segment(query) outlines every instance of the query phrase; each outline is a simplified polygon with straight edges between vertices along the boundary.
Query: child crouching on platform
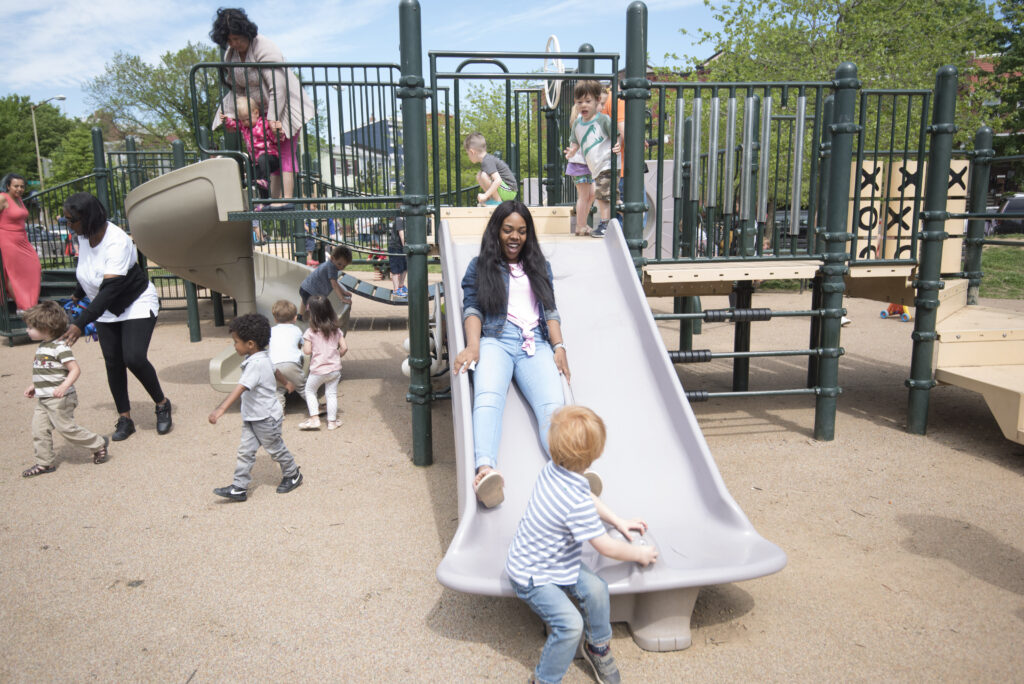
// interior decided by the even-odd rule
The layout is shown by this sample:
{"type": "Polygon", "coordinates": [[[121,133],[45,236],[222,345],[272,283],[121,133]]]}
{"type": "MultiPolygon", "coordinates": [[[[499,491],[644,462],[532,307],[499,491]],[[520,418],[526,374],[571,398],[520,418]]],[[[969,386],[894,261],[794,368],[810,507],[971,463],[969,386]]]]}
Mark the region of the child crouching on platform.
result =
{"type": "Polygon", "coordinates": [[[208,421],[213,424],[241,397],[242,438],[237,454],[237,463],[232,484],[225,487],[214,489],[214,494],[235,501],[245,501],[257,450],[262,446],[281,467],[283,479],[276,489],[277,493],[288,493],[302,484],[303,477],[291,453],[285,445],[281,435],[283,413],[276,397],[276,379],[284,381],[289,391],[293,391],[295,386],[282,378],[278,378],[266,349],[271,335],[269,321],[260,314],[250,313],[238,317],[231,321],[229,328],[236,353],[246,358],[242,363],[242,375],[238,385],[220,405],[209,416],[208,421]]]}
{"type": "Polygon", "coordinates": [[[33,444],[37,463],[21,473],[26,478],[56,471],[52,434],[55,429],[70,444],[92,450],[94,464],[104,463],[108,458],[108,439],[75,424],[73,413],[78,403],[74,384],[81,372],[70,347],[57,339],[68,329],[69,321],[65,309],[53,301],[44,301],[22,313],[30,339],[41,342],[35,353],[33,362],[32,383],[24,392],[25,397],[38,399],[32,423],[33,444]]]}
{"type": "Polygon", "coordinates": [[[623,561],[633,561],[646,566],[656,561],[658,554],[654,546],[636,546],[608,535],[602,522],[607,522],[631,541],[630,530],[646,532],[647,524],[641,519],[623,520],[592,494],[584,472],[602,453],[606,436],[604,423],[591,409],[578,406],[565,406],[552,415],[549,436],[551,459],[541,470],[526,509],[509,549],[505,569],[515,592],[548,626],[549,634],[531,681],[547,683],[560,683],[574,658],[581,636],[585,637],[584,654],[600,683],[620,682],[619,674],[610,650],[611,629],[609,592],[606,582],[581,563],[582,542],[588,541],[604,556],[623,561]],[[573,598],[581,605],[579,610],[573,603],[573,598]]]}
{"type": "Polygon", "coordinates": [[[283,413],[285,412],[288,390],[286,385],[289,381],[300,396],[304,396],[305,378],[303,367],[302,343],[303,331],[296,325],[297,309],[293,302],[279,299],[272,307],[272,314],[276,323],[271,329],[269,348],[269,354],[277,379],[276,394],[283,413]]]}

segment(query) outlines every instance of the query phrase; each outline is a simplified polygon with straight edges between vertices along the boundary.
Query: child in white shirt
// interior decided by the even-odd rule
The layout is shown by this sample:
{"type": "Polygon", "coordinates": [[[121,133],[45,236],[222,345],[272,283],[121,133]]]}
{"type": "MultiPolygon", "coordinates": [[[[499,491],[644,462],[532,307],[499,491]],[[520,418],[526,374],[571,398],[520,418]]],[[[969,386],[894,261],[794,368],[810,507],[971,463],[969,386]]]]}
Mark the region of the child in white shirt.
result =
{"type": "Polygon", "coordinates": [[[272,328],[268,351],[275,370],[284,379],[277,382],[277,398],[284,414],[288,392],[285,381],[290,382],[300,396],[304,396],[305,376],[303,369],[302,341],[303,331],[295,324],[297,317],[297,308],[291,301],[279,300],[272,306],[272,314],[276,323],[272,328]]]}
{"type": "Polygon", "coordinates": [[[579,81],[574,89],[575,105],[580,116],[573,122],[570,138],[570,147],[565,151],[566,159],[572,158],[578,151],[582,152],[594,184],[594,194],[599,213],[599,224],[591,233],[591,237],[604,237],[610,215],[611,181],[611,155],[618,152],[618,145],[614,149],[611,144],[612,128],[610,117],[600,112],[601,86],[597,81],[579,81]]]}

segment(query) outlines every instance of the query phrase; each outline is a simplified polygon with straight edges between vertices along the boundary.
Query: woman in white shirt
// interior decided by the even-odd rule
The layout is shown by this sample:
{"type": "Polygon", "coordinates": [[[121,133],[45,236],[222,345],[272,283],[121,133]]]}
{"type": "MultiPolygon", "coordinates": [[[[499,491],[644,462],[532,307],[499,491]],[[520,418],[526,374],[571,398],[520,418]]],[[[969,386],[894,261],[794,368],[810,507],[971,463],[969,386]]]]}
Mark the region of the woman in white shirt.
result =
{"type": "Polygon", "coordinates": [[[87,297],[92,301],[73,322],[61,339],[73,345],[89,322],[94,322],[105,362],[109,387],[119,414],[112,441],[124,440],[136,431],[131,417],[127,381],[128,369],[140,381],[155,403],[157,433],[163,435],[171,431],[171,403],[163,394],[156,371],[148,359],[148,351],[159,308],[159,300],[154,287],[138,260],[138,252],[133,241],[121,228],[107,221],[106,211],[98,199],[88,192],[72,194],[64,201],[63,210],[69,229],[78,235],[79,255],[76,276],[79,285],[73,297],[76,301],[87,297]]]}

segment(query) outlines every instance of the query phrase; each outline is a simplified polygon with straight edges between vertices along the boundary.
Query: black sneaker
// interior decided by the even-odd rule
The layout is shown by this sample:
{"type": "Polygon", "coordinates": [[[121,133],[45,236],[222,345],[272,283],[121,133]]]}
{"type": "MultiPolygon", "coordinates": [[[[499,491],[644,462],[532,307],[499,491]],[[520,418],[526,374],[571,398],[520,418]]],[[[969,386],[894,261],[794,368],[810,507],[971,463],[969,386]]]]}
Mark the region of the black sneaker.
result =
{"type": "Polygon", "coordinates": [[[301,485],[303,480],[301,472],[297,469],[294,475],[284,477],[279,485],[276,489],[276,493],[288,493],[301,485]]]}
{"type": "Polygon", "coordinates": [[[155,410],[157,431],[159,435],[164,435],[170,432],[172,426],[171,407],[170,399],[166,399],[165,403],[156,405],[155,410]]]}
{"type": "Polygon", "coordinates": [[[228,486],[214,489],[213,494],[235,501],[242,502],[247,500],[247,490],[230,485],[228,486]]]}
{"type": "Polygon", "coordinates": [[[111,441],[122,441],[126,439],[130,436],[135,433],[136,429],[132,419],[124,416],[119,416],[119,417],[115,426],[115,430],[111,436],[111,441]]]}
{"type": "Polygon", "coordinates": [[[600,222],[598,226],[590,233],[591,237],[597,238],[601,238],[605,237],[608,225],[607,222],[600,222]]]}

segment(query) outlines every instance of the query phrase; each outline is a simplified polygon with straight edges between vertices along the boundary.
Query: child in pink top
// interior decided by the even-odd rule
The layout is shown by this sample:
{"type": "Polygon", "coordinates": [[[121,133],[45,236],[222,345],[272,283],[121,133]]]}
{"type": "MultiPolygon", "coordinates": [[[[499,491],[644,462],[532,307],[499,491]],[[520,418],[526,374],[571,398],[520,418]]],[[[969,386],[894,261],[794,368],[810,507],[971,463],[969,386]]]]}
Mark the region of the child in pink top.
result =
{"type": "Polygon", "coordinates": [[[314,295],[308,299],[306,305],[309,318],[309,327],[303,335],[303,352],[311,355],[308,377],[305,386],[305,396],[310,417],[297,426],[302,430],[319,430],[320,424],[317,392],[320,386],[324,384],[327,406],[328,430],[333,430],[340,426],[337,416],[337,388],[340,378],[341,358],[347,351],[347,345],[343,334],[339,328],[337,316],[329,300],[322,295],[314,295]]]}
{"type": "Polygon", "coordinates": [[[280,174],[280,158],[278,138],[281,131],[281,122],[266,120],[248,97],[240,97],[236,103],[236,119],[220,114],[221,120],[228,131],[240,130],[254,164],[257,188],[260,195],[264,199],[269,196],[269,176],[280,174]]]}

